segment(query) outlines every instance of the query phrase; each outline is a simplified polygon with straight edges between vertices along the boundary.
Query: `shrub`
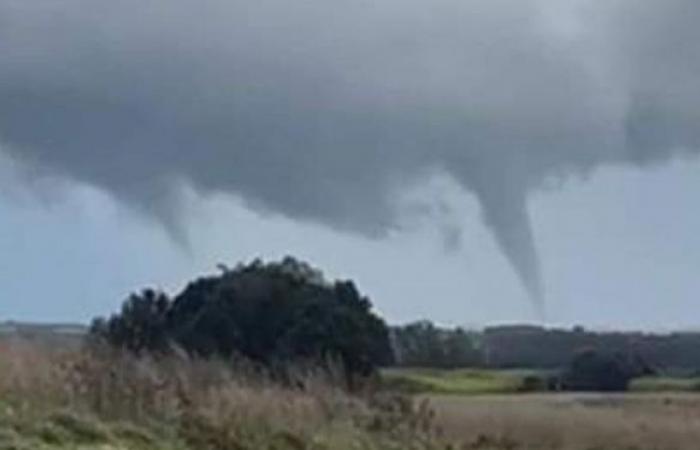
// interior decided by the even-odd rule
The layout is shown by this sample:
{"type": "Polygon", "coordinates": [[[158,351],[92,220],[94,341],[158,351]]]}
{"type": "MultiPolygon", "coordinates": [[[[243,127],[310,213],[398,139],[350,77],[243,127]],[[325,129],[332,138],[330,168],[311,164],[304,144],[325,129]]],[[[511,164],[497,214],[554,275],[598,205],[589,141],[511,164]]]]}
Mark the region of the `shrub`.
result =
{"type": "Polygon", "coordinates": [[[569,390],[590,391],[626,391],[631,380],[638,376],[650,374],[651,370],[637,356],[624,355],[620,353],[609,353],[592,349],[588,349],[578,353],[573,359],[565,376],[565,385],[569,390]]]}
{"type": "Polygon", "coordinates": [[[388,329],[384,321],[372,312],[370,300],[360,294],[352,281],[327,282],[320,272],[307,264],[288,257],[280,263],[263,264],[260,260],[231,270],[225,269],[221,275],[197,279],[172,300],[164,294],[149,290],[130,297],[124,304],[120,313],[106,319],[94,320],[90,335],[97,340],[136,353],[166,353],[176,346],[195,356],[230,358],[240,356],[268,367],[286,367],[290,363],[309,362],[313,365],[335,361],[339,362],[349,375],[370,376],[378,365],[389,363],[392,358],[388,329]]]}

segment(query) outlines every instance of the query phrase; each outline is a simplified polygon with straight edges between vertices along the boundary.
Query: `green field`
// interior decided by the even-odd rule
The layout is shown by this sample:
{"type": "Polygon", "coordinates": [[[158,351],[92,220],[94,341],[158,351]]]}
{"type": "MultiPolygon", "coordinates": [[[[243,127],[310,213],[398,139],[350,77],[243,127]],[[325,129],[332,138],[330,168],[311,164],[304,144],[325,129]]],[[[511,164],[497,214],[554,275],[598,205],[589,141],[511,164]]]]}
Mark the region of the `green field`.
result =
{"type": "Polygon", "coordinates": [[[388,369],[381,372],[387,386],[415,393],[428,393],[462,395],[493,394],[504,394],[544,390],[544,386],[536,380],[541,380],[546,376],[547,372],[531,370],[503,370],[469,369],[446,370],[432,369],[388,369]]]}
{"type": "MultiPolygon", "coordinates": [[[[508,394],[546,391],[545,378],[554,372],[520,369],[507,370],[475,369],[462,369],[450,370],[415,368],[403,368],[399,369],[385,369],[382,373],[383,381],[387,387],[412,393],[464,395],[495,394],[508,394]]],[[[690,377],[650,376],[636,379],[630,383],[629,392],[700,392],[700,377],[690,377]]]]}
{"type": "Polygon", "coordinates": [[[688,378],[674,377],[657,376],[655,377],[644,377],[633,380],[630,386],[630,390],[636,392],[700,392],[700,378],[696,377],[686,377],[688,378]]]}

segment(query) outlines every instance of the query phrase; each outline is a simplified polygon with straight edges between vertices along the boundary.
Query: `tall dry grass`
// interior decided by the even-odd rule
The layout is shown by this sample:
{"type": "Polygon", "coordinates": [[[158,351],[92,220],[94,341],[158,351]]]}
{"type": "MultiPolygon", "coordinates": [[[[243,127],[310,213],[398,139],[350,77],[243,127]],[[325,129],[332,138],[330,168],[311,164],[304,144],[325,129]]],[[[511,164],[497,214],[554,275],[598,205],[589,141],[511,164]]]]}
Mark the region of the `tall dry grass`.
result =
{"type": "MultiPolygon", "coordinates": [[[[233,366],[220,360],[200,360],[181,355],[162,357],[139,357],[106,349],[59,350],[20,340],[0,342],[0,406],[5,412],[0,414],[0,449],[16,447],[2,447],[2,426],[3,414],[14,436],[31,422],[44,421],[50,416],[55,427],[55,411],[69,412],[71,428],[76,429],[74,418],[108,424],[136,423],[142,430],[158,433],[172,443],[168,448],[227,450],[346,449],[437,449],[437,440],[429,424],[430,417],[424,408],[417,408],[401,397],[373,395],[350,395],[332,370],[290,370],[285,385],[276,382],[268,375],[243,363],[233,366]]],[[[108,435],[102,428],[86,433],[83,425],[81,435],[108,435]]],[[[66,428],[65,414],[58,424],[66,428]]],[[[50,432],[50,438],[55,440],[57,432],[50,432]]]]}
{"type": "Polygon", "coordinates": [[[56,349],[21,340],[0,341],[0,450],[45,450],[83,448],[146,450],[448,450],[697,450],[700,446],[700,398],[690,394],[659,394],[613,396],[576,394],[465,397],[437,396],[418,402],[405,397],[373,392],[348,393],[334,370],[291,370],[284,385],[243,362],[233,366],[222,361],[192,359],[180,354],[163,358],[141,357],[105,350],[56,349]]]}

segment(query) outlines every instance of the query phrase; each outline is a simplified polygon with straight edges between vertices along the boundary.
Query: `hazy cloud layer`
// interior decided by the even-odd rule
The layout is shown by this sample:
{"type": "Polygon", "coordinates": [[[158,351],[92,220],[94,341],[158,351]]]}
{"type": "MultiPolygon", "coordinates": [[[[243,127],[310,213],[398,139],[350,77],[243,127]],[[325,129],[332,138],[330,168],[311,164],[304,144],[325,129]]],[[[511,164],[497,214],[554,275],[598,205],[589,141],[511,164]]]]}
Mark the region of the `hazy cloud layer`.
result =
{"type": "Polygon", "coordinates": [[[700,3],[695,0],[612,0],[607,2],[563,0],[379,0],[308,0],[301,2],[274,0],[216,0],[190,1],[0,0],[0,137],[5,153],[58,174],[103,188],[132,205],[172,222],[178,213],[178,183],[185,182],[204,192],[234,192],[254,205],[297,218],[322,222],[340,228],[380,236],[396,219],[394,193],[435,170],[444,171],[479,198],[487,224],[535,298],[542,290],[536,251],[526,205],[528,195],[549,177],[585,172],[605,164],[645,164],[699,151],[700,139],[700,3]]]}

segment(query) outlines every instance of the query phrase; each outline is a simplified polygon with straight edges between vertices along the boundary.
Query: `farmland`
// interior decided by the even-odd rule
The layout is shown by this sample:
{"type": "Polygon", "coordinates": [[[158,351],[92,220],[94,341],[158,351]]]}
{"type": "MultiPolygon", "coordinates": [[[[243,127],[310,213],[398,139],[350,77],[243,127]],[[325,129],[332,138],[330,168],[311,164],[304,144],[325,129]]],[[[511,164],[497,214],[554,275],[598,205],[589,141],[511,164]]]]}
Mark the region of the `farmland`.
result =
{"type": "Polygon", "coordinates": [[[630,394],[538,394],[478,396],[432,395],[428,397],[436,415],[436,422],[447,439],[462,442],[465,448],[499,450],[696,450],[700,441],[700,397],[685,393],[657,394],[630,394]]]}
{"type": "Polygon", "coordinates": [[[389,369],[382,372],[385,382],[388,386],[406,390],[413,393],[424,393],[462,395],[495,394],[502,394],[517,393],[526,390],[525,381],[529,376],[540,376],[544,373],[532,370],[503,370],[469,369],[443,370],[435,369],[389,369]]]}
{"type": "Polygon", "coordinates": [[[541,377],[549,373],[526,370],[496,370],[470,369],[448,370],[422,369],[394,369],[385,371],[384,375],[389,385],[413,391],[418,399],[430,407],[435,417],[434,423],[446,441],[459,443],[469,449],[512,450],[696,450],[700,437],[700,395],[695,394],[698,384],[697,378],[645,377],[633,380],[628,393],[570,393],[528,392],[526,380],[532,377],[541,377]]]}
{"type": "MultiPolygon", "coordinates": [[[[432,394],[469,396],[491,394],[518,394],[547,391],[545,379],[556,375],[556,371],[547,370],[517,369],[504,370],[496,369],[461,369],[447,370],[420,368],[385,369],[382,373],[385,384],[389,387],[416,394],[432,394]]],[[[629,386],[629,391],[635,393],[700,392],[700,378],[693,376],[665,376],[661,375],[640,377],[632,380],[629,386]]]]}

